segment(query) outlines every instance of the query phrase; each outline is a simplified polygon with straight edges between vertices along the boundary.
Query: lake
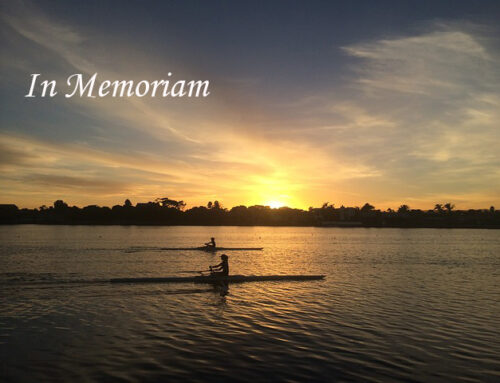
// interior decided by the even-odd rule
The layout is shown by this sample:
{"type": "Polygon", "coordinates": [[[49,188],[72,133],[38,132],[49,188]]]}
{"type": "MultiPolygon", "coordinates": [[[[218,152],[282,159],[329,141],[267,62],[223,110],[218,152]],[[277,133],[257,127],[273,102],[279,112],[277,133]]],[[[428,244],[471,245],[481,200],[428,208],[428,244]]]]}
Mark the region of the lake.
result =
{"type": "Polygon", "coordinates": [[[1,380],[23,382],[60,381],[82,382],[93,381],[141,382],[168,381],[253,381],[468,382],[500,382],[500,231],[459,229],[388,229],[281,227],[180,227],[0,225],[0,334],[1,380]],[[196,251],[162,251],[161,247],[188,247],[201,245],[214,236],[221,247],[264,247],[263,251],[228,251],[231,274],[326,274],[326,279],[318,281],[256,282],[229,285],[229,295],[221,296],[219,287],[192,283],[110,284],[109,278],[187,276],[220,262],[219,255],[196,251]]]}

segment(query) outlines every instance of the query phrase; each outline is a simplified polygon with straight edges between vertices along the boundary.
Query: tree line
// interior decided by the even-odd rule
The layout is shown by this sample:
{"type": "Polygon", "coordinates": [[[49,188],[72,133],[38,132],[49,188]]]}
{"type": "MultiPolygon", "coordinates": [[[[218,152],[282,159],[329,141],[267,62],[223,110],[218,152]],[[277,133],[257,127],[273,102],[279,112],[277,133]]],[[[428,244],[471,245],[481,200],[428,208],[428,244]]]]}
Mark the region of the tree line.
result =
{"type": "Polygon", "coordinates": [[[500,228],[500,212],[492,206],[488,209],[457,210],[452,203],[437,204],[430,210],[412,209],[407,205],[401,205],[397,210],[389,209],[383,211],[368,203],[360,207],[337,207],[327,202],[320,207],[311,207],[307,210],[284,207],[276,209],[261,205],[247,206],[242,205],[227,209],[218,201],[208,202],[206,206],[198,206],[186,209],[186,202],[163,197],[150,202],[133,204],[128,198],[123,204],[110,207],[91,205],[83,207],[71,206],[61,200],[55,201],[52,206],[43,206],[34,209],[20,208],[12,204],[0,204],[0,224],[107,224],[130,225],[193,225],[278,226],[306,226],[373,227],[441,227],[500,228]]]}

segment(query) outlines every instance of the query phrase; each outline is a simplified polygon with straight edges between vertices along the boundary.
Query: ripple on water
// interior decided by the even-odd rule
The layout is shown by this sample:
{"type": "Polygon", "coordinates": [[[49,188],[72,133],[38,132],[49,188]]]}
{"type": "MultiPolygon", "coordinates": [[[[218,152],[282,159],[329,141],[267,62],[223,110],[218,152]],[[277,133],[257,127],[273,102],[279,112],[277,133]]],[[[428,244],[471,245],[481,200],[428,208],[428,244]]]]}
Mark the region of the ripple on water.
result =
{"type": "Polygon", "coordinates": [[[384,382],[388,381],[497,382],[500,377],[499,283],[500,239],[495,231],[461,230],[376,230],[293,228],[217,228],[217,238],[229,245],[251,246],[258,243],[266,248],[261,254],[231,254],[231,266],[234,273],[248,274],[327,273],[325,281],[240,284],[230,285],[230,295],[223,299],[215,288],[190,284],[111,285],[101,280],[113,277],[176,275],[177,270],[194,270],[218,260],[214,255],[191,252],[165,255],[158,248],[201,243],[213,228],[63,228],[66,237],[59,243],[52,227],[27,227],[0,229],[0,243],[0,283],[3,294],[0,304],[0,353],[6,378],[16,381],[43,381],[49,378],[62,381],[204,381],[345,381],[384,382]],[[8,240],[10,231],[21,231],[27,242],[8,240]],[[144,247],[139,251],[129,252],[133,246],[144,247]]]}

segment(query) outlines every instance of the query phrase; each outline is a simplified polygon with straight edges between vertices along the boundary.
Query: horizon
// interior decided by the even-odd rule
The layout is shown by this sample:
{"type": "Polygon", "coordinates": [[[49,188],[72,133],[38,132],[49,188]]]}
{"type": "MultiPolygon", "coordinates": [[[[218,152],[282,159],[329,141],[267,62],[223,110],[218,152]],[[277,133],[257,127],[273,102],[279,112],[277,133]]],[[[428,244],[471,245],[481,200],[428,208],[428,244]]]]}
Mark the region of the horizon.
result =
{"type": "Polygon", "coordinates": [[[428,5],[395,1],[314,3],[288,2],[257,3],[145,2],[143,8],[129,3],[88,1],[85,5],[58,1],[12,1],[1,6],[2,78],[2,124],[0,132],[0,202],[33,208],[60,199],[72,205],[114,206],[124,200],[149,201],[161,195],[190,201],[189,206],[204,206],[207,201],[220,200],[225,206],[256,205],[305,209],[331,201],[343,201],[344,206],[361,206],[368,201],[375,206],[396,208],[402,204],[421,210],[443,200],[464,209],[482,209],[500,205],[500,157],[498,149],[500,118],[500,32],[499,28],[500,4],[494,0],[479,3],[439,1],[428,5]],[[201,98],[99,97],[45,97],[27,97],[33,73],[62,85],[68,77],[79,72],[87,79],[96,72],[100,80],[150,81],[165,78],[210,80],[210,95],[201,98]]]}
{"type": "MultiPolygon", "coordinates": [[[[176,202],[184,202],[185,204],[180,210],[184,211],[195,208],[202,207],[210,209],[208,205],[214,202],[219,202],[221,208],[229,211],[234,208],[241,207],[265,207],[275,211],[283,208],[288,209],[301,210],[306,211],[310,209],[320,209],[325,207],[334,209],[347,208],[360,209],[366,205],[371,205],[374,210],[379,210],[382,212],[387,212],[390,210],[397,211],[399,207],[406,206],[410,210],[435,211],[438,204],[445,211],[445,205],[450,203],[452,211],[485,210],[491,210],[491,208],[497,210],[494,205],[480,208],[458,207],[450,202],[438,203],[434,203],[430,208],[424,208],[416,207],[401,203],[396,206],[383,207],[372,205],[369,201],[359,205],[351,205],[340,203],[335,203],[325,202],[317,206],[311,205],[305,208],[284,205],[260,204],[255,204],[251,205],[243,204],[238,204],[231,206],[226,206],[223,202],[217,200],[198,205],[194,204],[190,204],[183,200],[172,200],[176,202]]],[[[131,201],[131,207],[136,207],[140,204],[154,203],[161,205],[158,197],[150,201],[137,201],[134,203],[131,199],[127,198],[121,203],[116,203],[109,205],[92,204],[84,205],[79,205],[73,204],[61,199],[58,199],[50,204],[43,204],[39,206],[32,207],[20,206],[14,203],[1,203],[0,205],[15,205],[19,209],[26,209],[39,210],[43,207],[47,208],[52,208],[56,202],[62,201],[70,208],[76,207],[80,209],[87,207],[96,206],[100,208],[111,208],[115,206],[125,206],[127,201],[131,201]]]]}

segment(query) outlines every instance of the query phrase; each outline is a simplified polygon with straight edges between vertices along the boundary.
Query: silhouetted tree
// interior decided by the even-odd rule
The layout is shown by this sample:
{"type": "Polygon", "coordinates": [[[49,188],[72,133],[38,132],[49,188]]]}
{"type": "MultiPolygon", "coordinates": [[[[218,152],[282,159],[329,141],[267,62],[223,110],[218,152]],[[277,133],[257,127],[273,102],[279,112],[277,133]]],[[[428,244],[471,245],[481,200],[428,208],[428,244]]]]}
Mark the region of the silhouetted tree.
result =
{"type": "Polygon", "coordinates": [[[174,225],[302,225],[388,227],[477,227],[500,228],[500,212],[492,206],[488,209],[478,209],[460,210],[454,213],[454,205],[450,203],[444,205],[436,204],[433,210],[410,209],[407,205],[401,205],[396,213],[390,208],[383,213],[367,203],[362,208],[346,207],[335,208],[326,202],[319,208],[312,207],[308,210],[294,209],[287,207],[272,209],[268,206],[257,205],[248,207],[237,206],[228,211],[217,201],[207,203],[208,208],[203,206],[195,207],[184,211],[185,203],[167,198],[160,198],[153,202],[137,203],[134,207],[128,199],[123,206],[117,204],[111,208],[92,205],[82,208],[70,207],[62,200],[55,201],[52,207],[42,206],[38,209],[19,209],[14,204],[0,204],[0,224],[22,224],[26,223],[53,224],[119,224],[174,225]]]}
{"type": "Polygon", "coordinates": [[[404,204],[402,205],[398,208],[398,212],[399,214],[403,214],[408,213],[410,209],[408,205],[404,204]]]}
{"type": "Polygon", "coordinates": [[[455,205],[450,203],[446,203],[444,206],[444,207],[447,211],[449,215],[453,209],[454,209],[455,205]]]}
{"type": "Polygon", "coordinates": [[[61,200],[56,200],[53,205],[55,210],[62,210],[68,208],[68,206],[65,202],[61,200]]]}
{"type": "Polygon", "coordinates": [[[361,209],[361,212],[368,212],[373,210],[374,208],[375,207],[368,203],[365,203],[361,209]]]}
{"type": "Polygon", "coordinates": [[[441,213],[445,210],[443,210],[443,205],[441,204],[436,204],[434,208],[434,212],[435,210],[437,213],[441,213]]]}
{"type": "Polygon", "coordinates": [[[178,201],[170,199],[166,197],[162,198],[157,198],[155,201],[159,203],[162,207],[173,208],[179,210],[183,210],[187,204],[183,201],[178,201]]]}

